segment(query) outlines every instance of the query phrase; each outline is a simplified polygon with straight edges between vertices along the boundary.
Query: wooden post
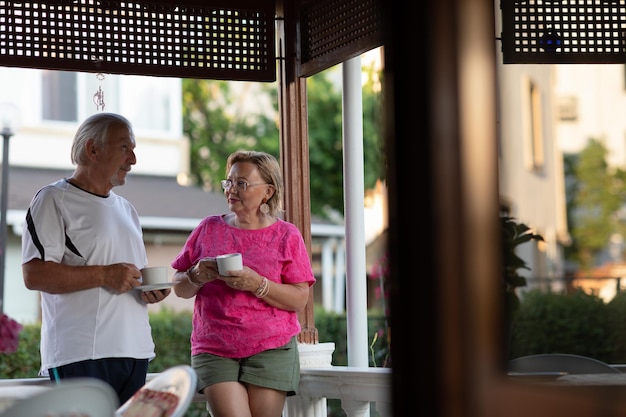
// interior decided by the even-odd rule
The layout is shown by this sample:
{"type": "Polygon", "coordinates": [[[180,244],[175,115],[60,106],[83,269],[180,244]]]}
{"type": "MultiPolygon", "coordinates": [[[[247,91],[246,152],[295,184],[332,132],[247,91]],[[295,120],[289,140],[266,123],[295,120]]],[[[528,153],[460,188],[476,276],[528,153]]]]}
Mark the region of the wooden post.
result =
{"type": "MultiPolygon", "coordinates": [[[[310,256],[311,252],[310,177],[309,163],[306,79],[297,77],[297,38],[296,27],[297,1],[279,0],[276,2],[278,53],[279,59],[278,66],[279,103],[280,119],[280,141],[281,161],[285,190],[285,219],[298,227],[302,234],[310,256]]],[[[307,305],[299,315],[302,330],[297,340],[301,343],[318,343],[318,335],[314,320],[314,304],[313,289],[311,288],[307,305]]]]}

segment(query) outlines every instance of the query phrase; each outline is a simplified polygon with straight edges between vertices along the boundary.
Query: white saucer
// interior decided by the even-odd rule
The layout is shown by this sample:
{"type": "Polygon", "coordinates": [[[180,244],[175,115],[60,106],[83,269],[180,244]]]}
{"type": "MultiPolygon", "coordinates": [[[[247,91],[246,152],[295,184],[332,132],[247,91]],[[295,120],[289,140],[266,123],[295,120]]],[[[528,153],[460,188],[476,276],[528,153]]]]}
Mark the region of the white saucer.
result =
{"type": "Polygon", "coordinates": [[[172,287],[177,283],[173,282],[169,282],[167,283],[160,283],[158,284],[142,285],[134,288],[142,291],[147,291],[160,290],[172,287]]]}

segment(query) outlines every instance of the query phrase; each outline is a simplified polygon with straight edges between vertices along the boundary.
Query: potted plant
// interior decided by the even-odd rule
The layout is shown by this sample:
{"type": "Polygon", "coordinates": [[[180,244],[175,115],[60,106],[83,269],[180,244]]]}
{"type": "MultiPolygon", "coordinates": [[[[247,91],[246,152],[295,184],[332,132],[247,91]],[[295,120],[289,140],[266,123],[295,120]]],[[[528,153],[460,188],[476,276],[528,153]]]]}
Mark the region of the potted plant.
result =
{"type": "Polygon", "coordinates": [[[542,236],[533,232],[528,226],[523,223],[517,222],[515,218],[505,216],[501,216],[502,235],[503,277],[504,290],[507,297],[511,297],[512,306],[516,308],[519,304],[519,299],[515,290],[519,287],[526,286],[526,281],[525,277],[521,276],[518,271],[522,269],[530,270],[526,262],[516,254],[517,247],[532,240],[541,241],[545,241],[542,236]]]}
{"type": "Polygon", "coordinates": [[[538,241],[545,241],[542,236],[533,232],[528,226],[523,223],[518,222],[515,218],[501,215],[502,249],[503,275],[504,303],[505,303],[505,320],[507,343],[507,348],[510,341],[512,329],[512,325],[515,313],[519,307],[520,300],[516,289],[527,285],[526,278],[519,274],[520,269],[530,270],[525,260],[519,257],[516,252],[518,246],[533,240],[538,241]]]}

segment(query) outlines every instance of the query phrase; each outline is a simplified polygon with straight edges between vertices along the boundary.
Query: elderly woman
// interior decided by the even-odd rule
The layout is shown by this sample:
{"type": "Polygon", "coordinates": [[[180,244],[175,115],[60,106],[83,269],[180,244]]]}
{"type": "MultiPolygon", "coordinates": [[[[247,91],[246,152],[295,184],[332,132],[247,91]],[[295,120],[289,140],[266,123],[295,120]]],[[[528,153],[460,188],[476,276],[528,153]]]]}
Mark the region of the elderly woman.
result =
{"type": "Polygon", "coordinates": [[[229,155],[226,168],[227,178],[221,182],[231,213],[206,217],[191,233],[181,251],[171,264],[176,271],[174,291],[179,297],[188,298],[195,296],[191,342],[191,362],[198,375],[198,390],[206,396],[213,417],[280,417],[287,395],[294,395],[299,383],[299,358],[296,338],[301,330],[297,314],[307,304],[310,288],[315,281],[308,253],[299,229],[279,217],[282,203],[283,187],[278,161],[267,153],[252,151],[239,151],[229,155]],[[215,257],[230,253],[242,253],[243,270],[229,271],[228,276],[219,274],[215,257]]]}

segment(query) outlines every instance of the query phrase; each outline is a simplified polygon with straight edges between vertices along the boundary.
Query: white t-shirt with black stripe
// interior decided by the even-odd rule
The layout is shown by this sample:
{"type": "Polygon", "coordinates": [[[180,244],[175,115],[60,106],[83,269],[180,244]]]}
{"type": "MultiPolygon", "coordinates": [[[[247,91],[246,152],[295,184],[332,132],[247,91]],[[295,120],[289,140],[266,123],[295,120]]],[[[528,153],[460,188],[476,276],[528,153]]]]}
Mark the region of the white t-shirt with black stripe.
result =
{"type": "MultiPolygon", "coordinates": [[[[122,262],[131,263],[141,269],[147,265],[147,258],[138,215],[134,207],[124,198],[112,192],[106,197],[95,195],[70,184],[67,180],[62,179],[41,189],[34,197],[29,208],[22,238],[22,263],[36,258],[68,265],[108,265],[122,262]]],[[[154,347],[146,304],[141,299],[139,290],[132,290],[123,294],[117,294],[105,288],[99,287],[65,294],[51,294],[41,291],[42,317],[41,354],[41,375],[48,375],[48,369],[83,360],[116,357],[143,358],[151,359],[155,357],[154,347]]]]}

